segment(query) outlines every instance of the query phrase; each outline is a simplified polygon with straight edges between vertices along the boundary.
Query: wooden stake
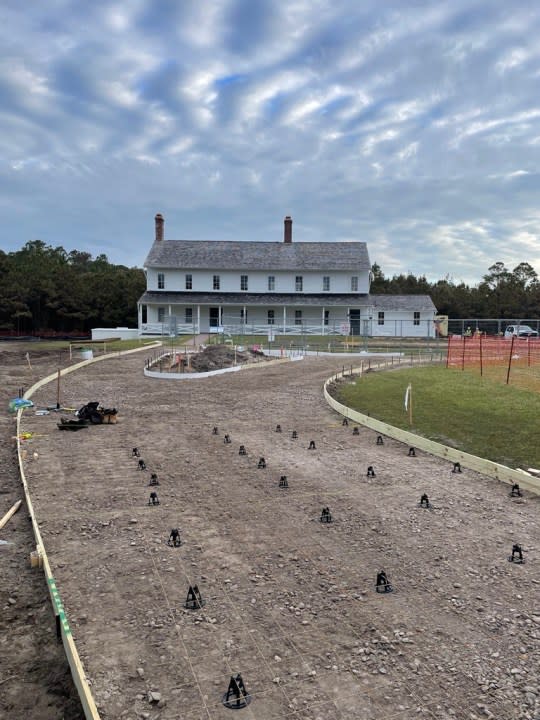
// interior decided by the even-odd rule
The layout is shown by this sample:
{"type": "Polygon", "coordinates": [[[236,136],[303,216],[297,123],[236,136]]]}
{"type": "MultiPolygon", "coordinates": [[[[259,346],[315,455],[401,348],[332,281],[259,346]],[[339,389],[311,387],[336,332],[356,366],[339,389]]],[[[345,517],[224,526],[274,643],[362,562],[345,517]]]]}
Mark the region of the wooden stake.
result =
{"type": "Polygon", "coordinates": [[[60,409],[60,383],[61,371],[59,367],[57,377],[57,401],[56,405],[57,409],[60,409]]]}
{"type": "Polygon", "coordinates": [[[411,427],[413,423],[413,401],[412,384],[409,385],[410,390],[409,395],[409,421],[411,427]]]}
{"type": "Polygon", "coordinates": [[[507,372],[506,381],[507,386],[509,384],[511,367],[512,364],[513,352],[515,336],[513,334],[511,344],[509,355],[507,372]]]}
{"type": "Polygon", "coordinates": [[[18,675],[11,675],[13,676],[8,676],[8,677],[1,680],[0,681],[0,685],[1,685],[9,681],[18,677],[18,675]]]}
{"type": "Polygon", "coordinates": [[[11,508],[3,517],[0,521],[0,530],[4,527],[10,519],[18,510],[22,504],[22,500],[18,500],[11,508]]]}

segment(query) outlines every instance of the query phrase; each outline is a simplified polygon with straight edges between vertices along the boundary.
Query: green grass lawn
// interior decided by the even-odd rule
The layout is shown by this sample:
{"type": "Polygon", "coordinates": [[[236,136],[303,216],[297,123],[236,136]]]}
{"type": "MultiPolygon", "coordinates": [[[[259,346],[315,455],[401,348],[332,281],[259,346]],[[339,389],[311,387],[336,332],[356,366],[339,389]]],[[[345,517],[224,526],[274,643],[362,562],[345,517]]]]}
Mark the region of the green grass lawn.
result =
{"type": "Polygon", "coordinates": [[[340,386],[338,399],[345,404],[377,419],[473,454],[514,467],[540,467],[540,445],[538,441],[540,426],[540,394],[502,384],[468,373],[436,366],[387,371],[369,372],[350,384],[345,383],[340,386]],[[408,383],[412,383],[413,425],[409,426],[409,418],[403,404],[408,383]]]}
{"type": "MultiPolygon", "coordinates": [[[[446,355],[447,345],[447,339],[400,338],[366,338],[359,336],[352,338],[339,335],[276,335],[274,340],[269,344],[267,335],[226,335],[235,344],[246,345],[259,344],[265,349],[269,347],[275,349],[304,348],[308,350],[323,352],[348,352],[357,353],[361,351],[378,352],[401,352],[407,355],[415,356],[421,353],[432,352],[446,355]]],[[[222,335],[210,336],[209,342],[223,343],[222,335]]]]}

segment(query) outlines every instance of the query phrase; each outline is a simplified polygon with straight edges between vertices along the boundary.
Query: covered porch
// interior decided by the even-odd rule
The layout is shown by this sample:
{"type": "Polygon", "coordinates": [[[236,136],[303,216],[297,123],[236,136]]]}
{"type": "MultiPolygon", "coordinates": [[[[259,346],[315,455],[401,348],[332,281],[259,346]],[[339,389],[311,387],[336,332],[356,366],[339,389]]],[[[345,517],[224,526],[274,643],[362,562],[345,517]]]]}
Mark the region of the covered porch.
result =
{"type": "Polygon", "coordinates": [[[231,298],[217,296],[198,298],[181,293],[182,297],[144,297],[139,305],[139,331],[141,335],[165,335],[172,336],[184,334],[217,333],[227,333],[233,335],[334,335],[360,335],[367,332],[367,327],[362,327],[362,317],[367,322],[367,306],[352,305],[359,297],[305,296],[272,296],[252,298],[245,296],[231,298]],[[152,302],[144,303],[145,299],[152,302]],[[203,301],[192,302],[198,299],[203,301]]]}

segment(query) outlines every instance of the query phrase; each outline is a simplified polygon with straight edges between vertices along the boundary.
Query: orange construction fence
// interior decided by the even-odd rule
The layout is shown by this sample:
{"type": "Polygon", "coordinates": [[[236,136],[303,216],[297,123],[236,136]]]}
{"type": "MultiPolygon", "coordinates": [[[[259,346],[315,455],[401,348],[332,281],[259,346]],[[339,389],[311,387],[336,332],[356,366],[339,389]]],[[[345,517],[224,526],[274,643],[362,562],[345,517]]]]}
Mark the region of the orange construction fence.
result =
{"type": "Polygon", "coordinates": [[[508,383],[513,383],[540,390],[537,386],[540,382],[540,338],[534,337],[529,338],[512,336],[511,338],[485,336],[481,334],[470,336],[448,336],[447,367],[452,367],[458,369],[479,371],[481,376],[486,374],[508,383]]]}

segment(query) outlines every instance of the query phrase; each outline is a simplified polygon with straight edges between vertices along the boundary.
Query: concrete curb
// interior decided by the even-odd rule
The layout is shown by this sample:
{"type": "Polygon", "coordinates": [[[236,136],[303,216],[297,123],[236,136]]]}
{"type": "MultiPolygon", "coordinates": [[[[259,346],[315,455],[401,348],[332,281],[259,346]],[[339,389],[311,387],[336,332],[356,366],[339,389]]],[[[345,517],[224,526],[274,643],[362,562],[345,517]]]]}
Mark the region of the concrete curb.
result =
{"type": "Polygon", "coordinates": [[[265,362],[256,363],[252,363],[245,365],[241,365],[204,372],[172,373],[162,372],[149,370],[145,368],[143,372],[145,376],[156,379],[165,380],[179,380],[186,381],[202,379],[233,372],[244,371],[259,368],[265,368],[293,360],[303,359],[301,355],[300,357],[282,358],[265,362]]]}

